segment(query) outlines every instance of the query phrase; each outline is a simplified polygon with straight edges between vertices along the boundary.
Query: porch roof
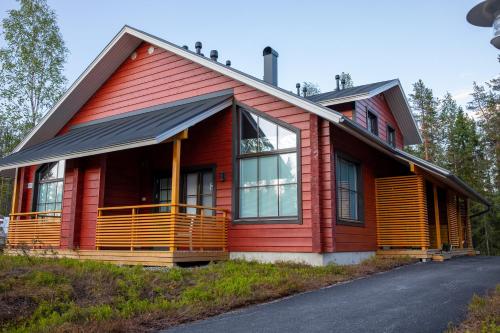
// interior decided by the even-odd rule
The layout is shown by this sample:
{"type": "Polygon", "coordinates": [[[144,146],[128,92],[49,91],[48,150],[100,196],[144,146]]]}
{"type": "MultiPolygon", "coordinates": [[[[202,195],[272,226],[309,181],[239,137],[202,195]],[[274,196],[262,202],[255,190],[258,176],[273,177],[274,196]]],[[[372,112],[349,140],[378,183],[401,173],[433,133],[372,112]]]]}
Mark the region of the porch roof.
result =
{"type": "Polygon", "coordinates": [[[140,110],[116,116],[108,117],[72,127],[67,133],[53,138],[36,145],[26,148],[0,159],[0,171],[19,167],[93,155],[161,143],[220,111],[232,105],[233,90],[227,90],[221,92],[213,93],[140,110]]]}

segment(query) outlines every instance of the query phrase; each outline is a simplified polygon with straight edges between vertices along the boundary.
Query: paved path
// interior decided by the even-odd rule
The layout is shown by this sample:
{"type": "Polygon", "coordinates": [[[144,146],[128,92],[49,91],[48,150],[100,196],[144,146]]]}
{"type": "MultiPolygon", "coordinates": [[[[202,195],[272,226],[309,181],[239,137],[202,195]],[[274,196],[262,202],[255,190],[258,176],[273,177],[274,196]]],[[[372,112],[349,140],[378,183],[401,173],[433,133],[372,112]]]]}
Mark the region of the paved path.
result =
{"type": "Polygon", "coordinates": [[[458,322],[462,320],[466,312],[468,302],[474,293],[482,294],[500,282],[500,257],[463,257],[440,263],[435,262],[415,264],[366,278],[316,291],[301,294],[274,302],[250,307],[214,317],[210,319],[176,327],[165,332],[201,332],[206,333],[239,332],[379,332],[442,332],[450,322],[458,322]]]}

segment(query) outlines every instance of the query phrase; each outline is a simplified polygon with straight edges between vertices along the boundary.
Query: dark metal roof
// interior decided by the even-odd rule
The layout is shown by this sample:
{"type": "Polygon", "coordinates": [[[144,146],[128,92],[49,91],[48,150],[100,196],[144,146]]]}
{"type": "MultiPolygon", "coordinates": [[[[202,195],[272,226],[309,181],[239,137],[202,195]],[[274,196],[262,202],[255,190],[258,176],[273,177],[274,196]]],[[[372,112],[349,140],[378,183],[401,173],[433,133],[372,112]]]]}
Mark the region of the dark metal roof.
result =
{"type": "Polygon", "coordinates": [[[232,104],[232,89],[210,94],[144,109],[117,116],[109,117],[72,127],[67,133],[12,154],[0,160],[0,169],[4,169],[92,155],[118,150],[160,143],[218,112],[226,108],[232,104]]]}
{"type": "Polygon", "coordinates": [[[395,80],[389,80],[363,85],[357,86],[349,88],[322,93],[306,97],[310,100],[314,102],[320,102],[322,101],[348,97],[353,96],[369,93],[395,80]]]}

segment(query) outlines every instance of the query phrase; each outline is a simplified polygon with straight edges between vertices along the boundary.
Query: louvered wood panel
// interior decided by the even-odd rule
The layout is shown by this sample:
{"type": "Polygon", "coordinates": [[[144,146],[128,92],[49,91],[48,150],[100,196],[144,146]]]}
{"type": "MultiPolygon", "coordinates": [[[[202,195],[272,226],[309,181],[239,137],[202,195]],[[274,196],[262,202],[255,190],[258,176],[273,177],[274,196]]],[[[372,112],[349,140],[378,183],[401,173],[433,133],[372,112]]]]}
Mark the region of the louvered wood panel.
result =
{"type": "Polygon", "coordinates": [[[453,193],[449,192],[447,194],[447,210],[448,218],[449,234],[450,244],[455,248],[459,248],[460,243],[459,236],[459,231],[457,211],[457,204],[456,197],[453,193]]]}
{"type": "Polygon", "coordinates": [[[379,247],[429,248],[429,233],[427,221],[427,216],[425,186],[423,177],[419,175],[411,176],[377,178],[375,182],[376,186],[377,237],[379,247]]]}

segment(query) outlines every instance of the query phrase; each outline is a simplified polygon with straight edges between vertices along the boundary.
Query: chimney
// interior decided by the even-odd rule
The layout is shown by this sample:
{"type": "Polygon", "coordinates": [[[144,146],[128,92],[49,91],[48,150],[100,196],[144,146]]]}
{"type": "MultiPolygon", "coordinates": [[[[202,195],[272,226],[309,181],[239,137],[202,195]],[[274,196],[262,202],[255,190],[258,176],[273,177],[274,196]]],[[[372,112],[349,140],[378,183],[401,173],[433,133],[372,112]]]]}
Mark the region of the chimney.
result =
{"type": "Polygon", "coordinates": [[[340,90],[340,75],[336,74],[338,75],[335,75],[336,85],[336,89],[337,91],[340,90]]]}
{"type": "Polygon", "coordinates": [[[346,79],[343,77],[341,80],[342,91],[343,89],[344,91],[346,83],[346,79]]]}
{"type": "Polygon", "coordinates": [[[263,52],[264,62],[264,81],[270,84],[277,86],[278,84],[278,72],[277,63],[278,53],[269,46],[264,48],[263,52]]]}
{"type": "Polygon", "coordinates": [[[301,84],[300,83],[296,83],[297,95],[300,96],[300,90],[301,84]]]}

